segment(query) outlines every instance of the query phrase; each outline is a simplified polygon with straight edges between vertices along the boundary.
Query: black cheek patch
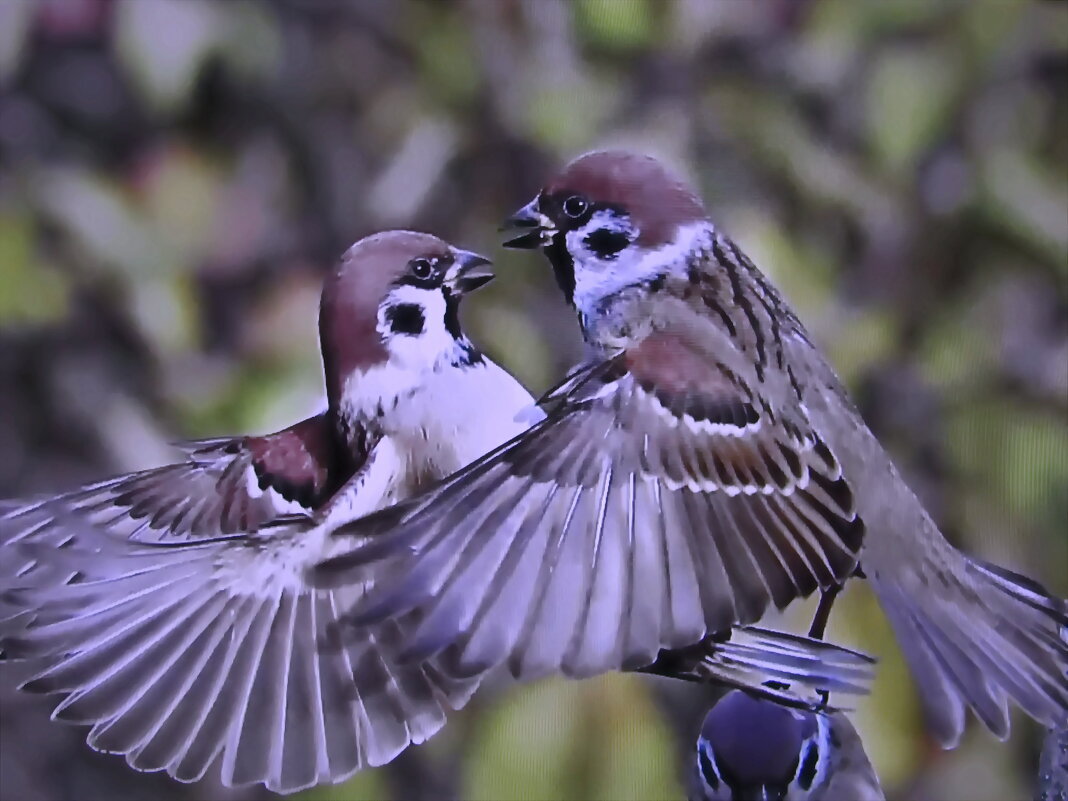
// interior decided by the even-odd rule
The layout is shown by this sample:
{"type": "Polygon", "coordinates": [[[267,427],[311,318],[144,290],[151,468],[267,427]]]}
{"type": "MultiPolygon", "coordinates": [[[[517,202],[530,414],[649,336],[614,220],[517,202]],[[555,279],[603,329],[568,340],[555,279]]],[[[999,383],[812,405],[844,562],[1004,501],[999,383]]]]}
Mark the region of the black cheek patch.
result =
{"type": "Polygon", "coordinates": [[[583,241],[586,248],[600,258],[610,260],[614,258],[625,248],[630,244],[630,238],[627,233],[606,228],[600,228],[587,235],[583,241]]]}
{"type": "Polygon", "coordinates": [[[390,306],[384,312],[393,334],[418,335],[423,334],[425,321],[423,310],[420,305],[407,303],[390,306]]]}

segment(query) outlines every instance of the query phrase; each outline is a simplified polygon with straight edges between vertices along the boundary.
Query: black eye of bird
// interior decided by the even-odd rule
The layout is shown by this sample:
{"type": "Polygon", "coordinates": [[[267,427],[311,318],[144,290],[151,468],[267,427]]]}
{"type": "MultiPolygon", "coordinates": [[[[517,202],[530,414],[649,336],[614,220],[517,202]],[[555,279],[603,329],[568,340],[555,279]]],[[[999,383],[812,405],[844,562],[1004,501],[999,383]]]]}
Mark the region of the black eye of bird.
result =
{"type": "Polygon", "coordinates": [[[419,279],[426,279],[430,277],[433,271],[433,268],[429,260],[425,258],[416,258],[409,263],[409,267],[413,275],[419,279]]]}
{"type": "Polygon", "coordinates": [[[588,201],[583,197],[579,195],[572,195],[563,202],[562,209],[567,216],[576,219],[582,217],[589,207],[588,201]]]}

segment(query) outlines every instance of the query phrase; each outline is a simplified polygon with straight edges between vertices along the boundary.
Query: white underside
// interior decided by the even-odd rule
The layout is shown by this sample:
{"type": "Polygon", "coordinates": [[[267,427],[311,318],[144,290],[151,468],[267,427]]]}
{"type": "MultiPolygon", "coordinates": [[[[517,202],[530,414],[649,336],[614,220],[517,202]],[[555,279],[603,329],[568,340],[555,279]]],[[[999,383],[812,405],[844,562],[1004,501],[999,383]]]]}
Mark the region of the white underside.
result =
{"type": "MultiPolygon", "coordinates": [[[[216,579],[236,594],[271,595],[306,589],[306,568],[339,550],[351,549],[353,542],[332,543],[328,533],[339,525],[408,498],[426,486],[458,470],[518,434],[544,416],[531,395],[508,373],[489,360],[462,369],[448,368],[423,375],[416,390],[406,383],[412,372],[388,363],[361,377],[360,386],[373,386],[389,400],[390,410],[380,419],[386,434],[375,446],[367,466],[318,513],[322,524],[311,531],[267,528],[261,535],[265,548],[228,551],[218,565],[216,579]]],[[[269,488],[280,514],[307,512],[298,504],[288,503],[269,488]]],[[[249,490],[262,494],[253,474],[250,478],[249,490]]],[[[356,396],[357,402],[376,405],[380,400],[356,396]]]]}

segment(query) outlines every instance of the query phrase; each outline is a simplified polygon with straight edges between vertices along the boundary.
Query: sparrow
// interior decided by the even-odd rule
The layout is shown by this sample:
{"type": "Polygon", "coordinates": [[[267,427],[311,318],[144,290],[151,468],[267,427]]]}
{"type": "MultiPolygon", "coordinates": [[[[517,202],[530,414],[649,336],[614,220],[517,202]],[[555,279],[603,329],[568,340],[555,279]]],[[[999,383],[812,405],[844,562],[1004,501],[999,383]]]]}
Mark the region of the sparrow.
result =
{"type": "MultiPolygon", "coordinates": [[[[446,708],[461,708],[484,678],[480,672],[457,677],[436,657],[414,661],[400,658],[419,613],[354,633],[339,618],[376,580],[334,589],[316,589],[306,581],[307,569],[348,541],[329,536],[336,526],[410,496],[522,431],[542,416],[525,390],[462,335],[457,314],[461,296],[489,281],[488,260],[425,234],[390,231],[353,245],[323,288],[319,328],[327,390],[327,411],[274,434],[193,442],[180,463],[107,480],[54,497],[0,504],[0,619],[0,651],[31,673],[24,690],[65,694],[53,717],[92,726],[88,743],[99,750],[122,753],[136,770],[164,770],[180,781],[198,781],[221,755],[223,785],[257,783],[283,794],[323,782],[338,782],[365,766],[386,764],[410,743],[423,742],[443,725],[446,708]]],[[[663,653],[644,672],[739,687],[785,705],[810,708],[822,688],[859,694],[869,691],[873,660],[863,654],[785,633],[747,626],[730,639],[712,636],[681,653],[663,653]]]]}
{"type": "Polygon", "coordinates": [[[505,246],[543,250],[565,300],[573,307],[592,356],[540,401],[546,419],[421,495],[334,531],[347,549],[314,567],[312,582],[339,587],[372,571],[383,580],[346,614],[352,625],[371,625],[418,609],[422,619],[407,638],[403,659],[443,654],[455,676],[503,661],[523,677],[553,672],[581,675],[648,664],[661,649],[681,649],[712,633],[727,632],[818,590],[829,594],[854,575],[866,577],[886,614],[918,686],[932,733],[948,748],[959,742],[968,706],[997,737],[1007,737],[1009,698],[1047,727],[1068,720],[1068,605],[1025,576],[969,558],[947,542],[865,423],[840,381],[785,299],[742,250],[712,223],[695,191],[653,158],[628,152],[598,150],[573,160],[506,224],[520,233],[505,246]]]}
{"type": "Polygon", "coordinates": [[[343,639],[337,633],[337,617],[362,590],[318,591],[304,581],[305,568],[331,553],[324,526],[386,506],[456,470],[529,426],[533,398],[515,379],[478,350],[462,332],[457,311],[462,297],[491,280],[490,260],[423,233],[390,230],[354,243],[324,282],[318,326],[326,387],[326,410],[276,433],[192,442],[174,464],[116,477],[52,497],[5,503],[0,513],[0,608],[10,619],[0,646],[6,660],[26,662],[28,691],[64,694],[52,717],[92,726],[87,742],[97,750],[121,754],[139,771],[165,771],[182,782],[198,781],[220,756],[223,785],[262,783],[279,793],[343,779],[364,767],[385,764],[409,744],[425,741],[444,724],[446,709],[464,706],[479,679],[454,680],[432,662],[400,664],[395,657],[404,632],[399,623],[343,639]],[[293,514],[319,526],[302,528],[286,522],[293,514]]]}
{"type": "Polygon", "coordinates": [[[705,716],[697,742],[687,801],[879,801],[886,798],[858,733],[844,713],[790,709],[734,689],[722,697],[705,716]]]}

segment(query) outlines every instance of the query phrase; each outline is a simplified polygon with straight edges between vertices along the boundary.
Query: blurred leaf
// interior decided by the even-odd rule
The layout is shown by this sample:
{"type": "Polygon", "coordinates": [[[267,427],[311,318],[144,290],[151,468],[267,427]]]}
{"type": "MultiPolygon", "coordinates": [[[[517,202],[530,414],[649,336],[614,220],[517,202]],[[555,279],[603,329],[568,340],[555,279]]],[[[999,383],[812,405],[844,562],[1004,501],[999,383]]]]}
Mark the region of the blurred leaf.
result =
{"type": "Polygon", "coordinates": [[[912,30],[922,30],[936,22],[951,15],[966,4],[966,2],[953,2],[933,3],[928,0],[896,0],[892,2],[867,4],[850,2],[841,0],[824,0],[825,4],[831,5],[852,13],[855,24],[862,28],[868,36],[912,30]]]}
{"type": "Polygon", "coordinates": [[[173,399],[187,428],[197,436],[217,435],[224,432],[235,433],[260,433],[276,429],[262,422],[276,397],[286,386],[284,378],[276,368],[256,364],[246,365],[227,364],[225,369],[210,388],[211,392],[204,396],[178,394],[173,399]]]}
{"type": "MultiPolygon", "coordinates": [[[[1019,771],[1014,771],[1011,749],[976,726],[965,733],[958,757],[952,760],[944,759],[933,763],[924,784],[938,787],[939,796],[948,799],[966,798],[970,801],[997,801],[1032,798],[1032,776],[1022,776],[1019,771]]],[[[1027,723],[1020,715],[1010,717],[1013,735],[1019,737],[1027,723]]],[[[930,797],[924,793],[916,797],[930,797]]]]}
{"type": "Polygon", "coordinates": [[[905,46],[889,48],[876,59],[867,97],[867,116],[870,140],[885,170],[891,173],[914,168],[919,158],[944,131],[955,108],[959,81],[957,64],[945,48],[905,46]]]}
{"type": "Polygon", "coordinates": [[[617,90],[611,83],[600,83],[591,78],[582,78],[566,84],[536,85],[524,109],[531,134],[536,141],[552,150],[569,156],[589,146],[601,122],[608,114],[614,102],[617,90]]]}
{"type": "Polygon", "coordinates": [[[557,680],[510,688],[505,698],[485,713],[472,750],[482,756],[468,764],[465,796],[473,801],[504,801],[508,799],[563,799],[571,797],[577,790],[568,777],[569,754],[579,725],[578,711],[581,700],[580,685],[557,680]]]}
{"type": "Polygon", "coordinates": [[[337,785],[326,785],[310,789],[291,796],[294,801],[385,801],[391,797],[382,770],[369,769],[358,773],[350,779],[337,785]]]}
{"type": "Polygon", "coordinates": [[[466,104],[476,96],[480,81],[479,74],[469,27],[461,17],[447,11],[447,6],[431,3],[418,3],[405,6],[415,19],[406,27],[412,48],[420,60],[419,74],[428,85],[427,98],[436,105],[466,104]]]}
{"type": "Polygon", "coordinates": [[[900,201],[887,186],[870,178],[866,164],[847,153],[831,148],[808,128],[798,110],[768,97],[753,93],[750,88],[742,86],[721,92],[711,92],[708,101],[721,107],[720,118],[738,140],[746,143],[762,166],[783,174],[806,200],[832,204],[850,217],[855,217],[868,228],[876,231],[897,226],[903,212],[900,201]]]}
{"type": "Polygon", "coordinates": [[[655,32],[653,10],[651,0],[579,0],[574,6],[579,28],[587,39],[597,46],[613,50],[633,50],[653,44],[655,32]]]}
{"type": "Polygon", "coordinates": [[[34,198],[45,213],[70,236],[88,259],[99,263],[110,270],[119,270],[134,284],[142,277],[163,275],[175,272],[179,267],[174,255],[153,234],[136,205],[113,179],[78,168],[56,167],[37,174],[32,183],[34,198]]]}
{"type": "Polygon", "coordinates": [[[129,305],[130,311],[141,332],[157,353],[178,353],[193,348],[198,341],[198,306],[191,275],[179,273],[154,280],[143,280],[132,285],[129,305]]]}
{"type": "Polygon", "coordinates": [[[861,48],[863,31],[857,24],[856,12],[860,10],[855,4],[822,2],[814,5],[806,16],[804,33],[798,40],[792,59],[791,72],[803,85],[830,92],[841,86],[850,76],[861,48]]]}
{"type": "Polygon", "coordinates": [[[147,338],[161,350],[172,351],[188,347],[196,341],[197,311],[190,278],[184,271],[188,268],[172,247],[151,228],[142,211],[128,195],[102,176],[73,169],[57,168],[39,175],[34,184],[38,203],[70,237],[90,263],[122,276],[129,293],[129,311],[147,338]]]}
{"type": "Polygon", "coordinates": [[[381,226],[401,225],[414,217],[455,156],[460,140],[454,125],[447,119],[427,116],[413,126],[397,147],[372,186],[367,188],[369,216],[374,224],[381,226]]]}
{"type": "Polygon", "coordinates": [[[153,154],[143,168],[140,183],[139,200],[150,223],[173,250],[176,256],[187,262],[202,259],[212,233],[212,224],[218,212],[219,198],[223,177],[201,152],[179,144],[160,148],[153,154]]]}
{"type": "MultiPolygon", "coordinates": [[[[1064,488],[1068,486],[1068,429],[1062,420],[1049,415],[1018,412],[1009,418],[1011,422],[1006,439],[1006,448],[1002,456],[1003,473],[999,478],[1006,488],[1008,509],[1019,515],[1034,517],[1042,511],[1056,509],[1055,499],[1063,497],[1064,488]],[[1038,466],[1045,466],[1046,470],[1040,470],[1038,466]]],[[[1042,523],[1048,524],[1056,522],[1043,519],[1042,523]]]]}
{"type": "MultiPolygon", "coordinates": [[[[976,327],[981,322],[975,319],[976,315],[968,314],[969,309],[961,309],[955,305],[941,310],[932,319],[925,333],[919,354],[925,380],[944,390],[965,391],[967,387],[975,385],[996,367],[998,356],[996,344],[991,335],[976,327]]],[[[972,300],[970,296],[962,301],[965,305],[972,300]]]]}
{"type": "Polygon", "coordinates": [[[1060,525],[1063,538],[1064,487],[1068,485],[1068,433],[1063,420],[1047,414],[1026,411],[1012,407],[1007,398],[979,398],[975,403],[959,406],[946,422],[947,453],[980,494],[1017,519],[1016,526],[1024,522],[1030,529],[1060,525]]]}
{"type": "Polygon", "coordinates": [[[530,388],[551,386],[560,378],[550,373],[553,360],[544,337],[539,333],[537,322],[522,310],[503,305],[482,303],[473,314],[474,319],[470,327],[474,341],[492,358],[507,368],[523,386],[530,388]]]}
{"type": "Polygon", "coordinates": [[[1012,150],[999,150],[982,162],[983,198],[982,209],[992,222],[1011,231],[1048,255],[1052,263],[1060,268],[1062,276],[1068,275],[1068,180],[1063,172],[1049,171],[1043,164],[1021,152],[1012,150]]]}
{"type": "Polygon", "coordinates": [[[486,716],[475,750],[484,756],[469,766],[465,797],[474,801],[516,799],[581,799],[585,801],[648,798],[676,798],[682,795],[675,781],[676,769],[671,737],[639,677],[614,674],[582,682],[554,680],[514,687],[486,716]]]}
{"type": "Polygon", "coordinates": [[[0,6],[0,86],[6,84],[18,66],[24,47],[35,7],[34,0],[5,0],[0,6]]]}
{"type": "Polygon", "coordinates": [[[161,110],[172,111],[184,103],[193,86],[196,76],[208,55],[219,45],[224,28],[223,6],[201,0],[138,0],[116,4],[117,21],[117,52],[130,77],[149,103],[161,110]]]}
{"type": "Polygon", "coordinates": [[[69,300],[69,288],[63,276],[52,268],[37,261],[33,253],[31,221],[27,215],[6,215],[0,215],[0,328],[54,322],[67,314],[69,300]]]}
{"type": "Polygon", "coordinates": [[[991,59],[996,58],[1004,51],[1007,33],[1015,29],[1023,15],[1037,6],[1023,0],[1001,0],[997,2],[984,2],[971,4],[968,14],[962,15],[961,30],[979,53],[991,59]]]}
{"type": "Polygon", "coordinates": [[[957,408],[947,422],[948,452],[956,465],[981,487],[981,492],[994,495],[1002,508],[1022,518],[1030,518],[1034,524],[1063,523],[1063,518],[1042,520],[1043,516],[1055,517],[1055,511],[1064,504],[1059,500],[1068,481],[1068,431],[1062,419],[1013,407],[1006,398],[985,398],[957,408]]]}
{"type": "Polygon", "coordinates": [[[610,674],[592,687],[592,708],[600,713],[597,730],[586,744],[590,757],[601,760],[592,798],[623,801],[628,799],[681,798],[683,793],[677,782],[677,755],[673,736],[660,712],[650,701],[646,680],[632,675],[610,674]]]}
{"type": "Polygon", "coordinates": [[[899,337],[899,322],[889,309],[872,308],[849,317],[842,322],[835,337],[827,346],[836,371],[846,383],[851,383],[869,367],[882,361],[893,353],[899,337]]]}
{"type": "Polygon", "coordinates": [[[271,73],[280,63],[283,57],[284,47],[278,17],[263,2],[244,0],[227,0],[223,7],[227,13],[226,38],[225,46],[220,48],[219,55],[235,68],[238,73],[248,78],[271,73]]]}

